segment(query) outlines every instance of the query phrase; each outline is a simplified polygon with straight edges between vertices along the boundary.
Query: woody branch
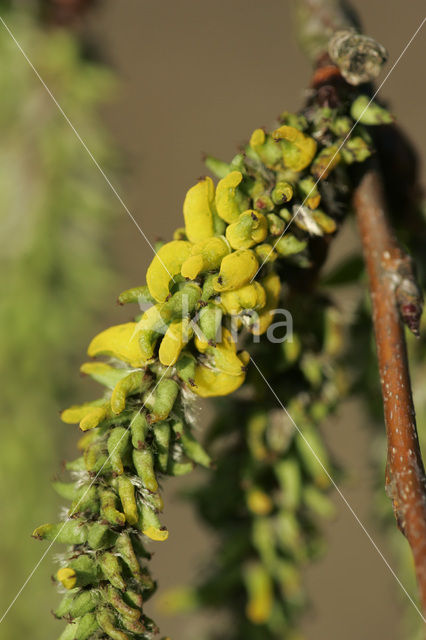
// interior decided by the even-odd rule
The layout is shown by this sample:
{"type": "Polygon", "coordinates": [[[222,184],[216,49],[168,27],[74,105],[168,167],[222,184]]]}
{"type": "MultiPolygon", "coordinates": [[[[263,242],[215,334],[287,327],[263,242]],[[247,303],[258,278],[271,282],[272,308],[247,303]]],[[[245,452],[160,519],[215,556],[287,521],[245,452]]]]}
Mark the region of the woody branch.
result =
{"type": "MultiPolygon", "coordinates": [[[[415,278],[413,260],[400,248],[387,217],[381,176],[376,165],[370,165],[360,181],[354,193],[354,202],[369,279],[373,310],[373,316],[387,435],[387,456],[386,489],[392,501],[397,523],[411,547],[423,610],[426,611],[426,479],[418,439],[412,395],[403,323],[417,336],[422,309],[422,297],[415,278]]],[[[327,78],[335,80],[338,71],[351,86],[374,80],[387,56],[383,47],[370,38],[359,33],[359,22],[345,3],[338,0],[298,0],[299,33],[303,48],[316,67],[313,86],[327,78]]]]}

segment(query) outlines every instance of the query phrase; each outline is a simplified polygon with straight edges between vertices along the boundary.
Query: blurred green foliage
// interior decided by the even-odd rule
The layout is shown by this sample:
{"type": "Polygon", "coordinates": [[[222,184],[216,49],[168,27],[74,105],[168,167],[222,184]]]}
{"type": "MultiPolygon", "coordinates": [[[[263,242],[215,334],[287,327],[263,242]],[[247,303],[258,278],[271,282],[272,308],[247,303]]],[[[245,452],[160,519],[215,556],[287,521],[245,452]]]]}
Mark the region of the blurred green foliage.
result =
{"type": "MultiPolygon", "coordinates": [[[[93,165],[70,127],[6,30],[0,26],[0,133],[0,271],[0,368],[2,415],[0,457],[0,500],[2,505],[0,598],[2,614],[43,552],[29,536],[35,524],[53,517],[57,505],[49,481],[67,445],[56,414],[69,400],[71,394],[70,373],[76,344],[84,343],[92,325],[94,313],[112,284],[107,255],[107,237],[112,223],[111,196],[102,177],[93,165]]],[[[57,100],[88,144],[97,160],[104,166],[114,162],[111,146],[99,117],[101,105],[109,98],[114,85],[112,75],[102,65],[86,60],[76,36],[60,30],[45,31],[35,15],[13,9],[5,10],[5,3],[1,3],[2,16],[57,100]]],[[[58,625],[52,620],[52,631],[45,615],[51,605],[51,594],[46,587],[46,578],[52,571],[51,563],[43,564],[0,626],[0,637],[43,639],[56,635],[58,625]],[[43,625],[33,624],[43,609],[43,625]]]]}

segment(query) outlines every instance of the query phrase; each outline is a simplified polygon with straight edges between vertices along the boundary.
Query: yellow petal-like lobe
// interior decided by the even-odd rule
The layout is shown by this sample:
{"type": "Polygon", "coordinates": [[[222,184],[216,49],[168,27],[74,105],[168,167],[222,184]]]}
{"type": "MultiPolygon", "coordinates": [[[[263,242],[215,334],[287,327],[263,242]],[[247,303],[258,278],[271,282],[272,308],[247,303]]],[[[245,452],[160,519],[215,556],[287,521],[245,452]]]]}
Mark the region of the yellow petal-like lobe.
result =
{"type": "Polygon", "coordinates": [[[56,575],[58,581],[60,581],[65,588],[69,590],[75,586],[76,582],[76,573],[73,569],[68,567],[63,568],[59,569],[56,575]]]}
{"type": "Polygon", "coordinates": [[[169,294],[170,281],[181,272],[182,265],[189,256],[191,251],[191,243],[183,240],[174,240],[162,246],[159,250],[148,268],[146,277],[149,290],[153,298],[158,302],[164,302],[169,294]]]}
{"type": "Polygon", "coordinates": [[[247,505],[250,511],[256,515],[262,516],[267,515],[273,510],[273,502],[267,493],[257,488],[253,488],[248,492],[247,497],[247,505]]]}
{"type": "Polygon", "coordinates": [[[183,207],[183,211],[185,222],[185,227],[187,238],[192,242],[198,242],[214,235],[213,211],[214,201],[214,184],[210,177],[206,177],[201,180],[188,191],[186,195],[183,207]]]}
{"type": "Polygon", "coordinates": [[[74,405],[62,411],[60,416],[62,421],[68,424],[76,424],[80,422],[86,415],[92,411],[95,405],[92,403],[86,403],[82,405],[74,405]]]}
{"type": "Polygon", "coordinates": [[[155,541],[164,541],[168,539],[169,533],[167,529],[161,529],[151,526],[143,530],[143,534],[155,541]]]}
{"type": "Polygon", "coordinates": [[[317,148],[317,144],[315,140],[294,127],[284,125],[273,132],[273,137],[276,141],[281,140],[283,145],[283,160],[286,167],[295,171],[300,171],[307,167],[312,161],[315,155],[317,148]]]}
{"type": "Polygon", "coordinates": [[[171,323],[168,328],[161,342],[159,349],[159,358],[161,363],[166,366],[171,366],[175,364],[183,348],[192,336],[192,330],[189,325],[191,323],[189,318],[182,319],[171,323]]]}
{"type": "Polygon", "coordinates": [[[272,580],[268,572],[259,562],[248,567],[245,572],[245,582],[249,597],[246,608],[246,614],[248,619],[254,624],[262,624],[266,622],[271,614],[274,600],[272,580]]]}
{"type": "Polygon", "coordinates": [[[229,291],[241,288],[251,280],[256,275],[259,265],[255,253],[250,250],[241,249],[230,254],[222,260],[220,270],[219,276],[214,286],[215,290],[219,292],[225,291],[229,291]]]}
{"type": "Polygon", "coordinates": [[[211,397],[227,395],[239,388],[243,383],[245,379],[245,373],[241,373],[240,375],[229,375],[225,373],[221,373],[213,370],[200,364],[196,366],[195,375],[195,385],[192,390],[201,397],[211,397]]]}
{"type": "Polygon", "coordinates": [[[83,431],[87,431],[97,427],[107,416],[107,409],[104,407],[95,407],[83,417],[79,424],[80,429],[83,431]]]}
{"type": "Polygon", "coordinates": [[[217,183],[215,203],[218,215],[228,223],[234,222],[240,214],[240,210],[235,195],[236,187],[240,184],[243,178],[241,171],[233,171],[217,183]]]}
{"type": "Polygon", "coordinates": [[[138,323],[132,322],[116,325],[109,328],[97,335],[90,344],[88,350],[88,356],[95,357],[101,355],[105,355],[114,357],[127,363],[134,367],[141,367],[145,362],[139,345],[138,332],[136,329],[138,323]]]}
{"type": "Polygon", "coordinates": [[[266,303],[266,296],[265,291],[259,282],[254,282],[234,291],[225,292],[221,294],[221,304],[226,313],[230,315],[237,315],[246,310],[255,310],[263,308],[266,303]]]}
{"type": "Polygon", "coordinates": [[[266,137],[265,133],[263,129],[257,128],[259,129],[254,130],[250,138],[249,144],[252,149],[256,150],[256,148],[264,144],[265,142],[266,137]]]}
{"type": "Polygon", "coordinates": [[[199,273],[217,269],[220,265],[223,258],[230,253],[230,249],[224,238],[220,237],[215,237],[199,242],[192,247],[190,257],[182,264],[181,275],[186,278],[195,279],[199,273]]]}
{"type": "Polygon", "coordinates": [[[259,212],[252,210],[248,210],[239,215],[238,219],[227,227],[226,232],[226,238],[233,249],[248,249],[256,244],[263,242],[267,236],[268,230],[268,223],[266,218],[259,212]]]}

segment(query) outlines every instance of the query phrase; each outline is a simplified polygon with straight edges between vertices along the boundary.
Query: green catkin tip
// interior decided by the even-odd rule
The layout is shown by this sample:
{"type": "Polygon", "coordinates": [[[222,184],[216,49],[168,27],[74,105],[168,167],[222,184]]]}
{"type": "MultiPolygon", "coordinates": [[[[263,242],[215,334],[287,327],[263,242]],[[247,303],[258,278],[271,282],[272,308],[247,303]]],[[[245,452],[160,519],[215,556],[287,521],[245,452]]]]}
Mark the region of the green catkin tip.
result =
{"type": "Polygon", "coordinates": [[[119,554],[132,573],[134,578],[137,580],[140,578],[141,571],[140,566],[138,561],[130,538],[128,534],[123,532],[118,537],[115,545],[115,549],[119,554]]]}
{"type": "Polygon", "coordinates": [[[267,214],[268,225],[269,231],[271,235],[276,236],[280,236],[284,232],[285,224],[284,220],[275,214],[267,214]]]}
{"type": "Polygon", "coordinates": [[[299,507],[301,499],[302,480],[299,462],[296,460],[290,458],[281,460],[274,465],[274,471],[281,489],[281,504],[287,509],[293,511],[299,507]]]}
{"type": "Polygon", "coordinates": [[[147,448],[139,450],[133,450],[133,461],[137,474],[141,480],[144,487],[152,492],[156,492],[158,488],[158,484],[154,469],[154,459],[152,451],[147,448]]]}
{"type": "Polygon", "coordinates": [[[211,467],[212,461],[210,457],[186,426],[183,423],[179,422],[173,425],[173,429],[177,435],[180,434],[180,440],[183,449],[188,458],[192,459],[195,463],[207,468],[211,467]]]}
{"type": "Polygon", "coordinates": [[[76,637],[77,627],[78,626],[76,622],[71,622],[73,623],[68,624],[65,628],[58,640],[75,640],[76,637]]]}
{"type": "Polygon", "coordinates": [[[112,605],[117,612],[121,615],[127,618],[134,619],[139,619],[140,615],[140,611],[134,608],[126,603],[121,596],[119,591],[110,585],[108,585],[106,589],[106,596],[108,603],[112,605]]]}
{"type": "Polygon", "coordinates": [[[123,474],[123,464],[122,459],[124,456],[128,447],[130,436],[130,432],[128,428],[122,427],[115,427],[111,432],[108,440],[107,447],[112,468],[115,473],[119,474],[123,474]]]}
{"type": "Polygon", "coordinates": [[[77,483],[69,483],[61,482],[57,481],[52,483],[53,488],[58,494],[60,496],[65,499],[69,500],[73,500],[77,498],[80,494],[79,489],[77,483]]]}
{"type": "Polygon", "coordinates": [[[129,589],[123,594],[123,598],[127,604],[133,608],[134,607],[138,609],[141,609],[143,604],[143,599],[141,595],[135,591],[129,589]]]}
{"type": "Polygon", "coordinates": [[[204,162],[207,168],[217,177],[221,179],[225,177],[231,170],[230,164],[222,161],[212,156],[207,155],[204,159],[204,162]]]}
{"type": "Polygon", "coordinates": [[[125,515],[117,509],[117,502],[118,502],[116,494],[111,490],[102,490],[101,493],[101,516],[111,524],[117,526],[124,526],[125,522],[125,515]]]}
{"type": "Polygon", "coordinates": [[[133,371],[119,381],[113,391],[111,398],[111,408],[114,414],[117,415],[124,411],[127,397],[144,391],[150,385],[150,377],[145,375],[143,371],[133,371]]]}
{"type": "Polygon", "coordinates": [[[121,574],[121,568],[118,560],[116,556],[112,553],[107,551],[99,557],[99,564],[102,571],[105,577],[113,586],[122,591],[126,589],[126,584],[121,574]]]}
{"type": "Polygon", "coordinates": [[[99,522],[95,522],[87,524],[88,530],[87,541],[90,548],[96,550],[105,549],[111,547],[114,543],[116,539],[117,534],[110,529],[109,525],[103,524],[99,522]]]}
{"type": "Polygon", "coordinates": [[[138,511],[135,496],[135,489],[131,479],[124,475],[120,475],[117,479],[118,492],[126,520],[131,525],[136,525],[138,521],[138,511]]]}
{"type": "Polygon", "coordinates": [[[284,181],[280,181],[276,183],[276,184],[271,193],[271,199],[275,205],[280,205],[284,204],[292,199],[293,195],[293,189],[292,185],[284,181]]]}
{"type": "Polygon", "coordinates": [[[371,101],[367,95],[359,95],[352,104],[350,112],[353,119],[363,124],[370,125],[390,124],[394,120],[391,114],[385,109],[375,102],[371,101]]]}
{"type": "Polygon", "coordinates": [[[105,607],[100,607],[97,611],[96,617],[98,625],[112,640],[128,640],[127,634],[116,627],[117,622],[115,616],[109,608],[105,607]]]}
{"type": "Polygon", "coordinates": [[[97,513],[99,504],[97,487],[93,485],[83,485],[77,489],[77,495],[71,505],[69,514],[72,515],[85,512],[97,513]]]}
{"type": "Polygon", "coordinates": [[[145,285],[143,286],[135,287],[124,291],[119,295],[117,300],[120,305],[131,303],[136,303],[140,305],[148,303],[153,304],[156,302],[149,292],[149,287],[145,285]]]}
{"type": "Polygon", "coordinates": [[[290,234],[286,234],[279,239],[275,244],[274,242],[275,249],[281,256],[285,257],[293,255],[301,252],[307,247],[307,243],[305,240],[301,240],[297,239],[294,235],[290,234]]]}
{"type": "Polygon", "coordinates": [[[100,594],[98,591],[91,589],[92,590],[83,591],[73,599],[69,612],[72,618],[80,617],[94,610],[98,604],[100,600],[100,594]]]}
{"type": "Polygon", "coordinates": [[[75,640],[87,640],[92,637],[99,628],[95,613],[87,613],[79,619],[75,640]]]}
{"type": "Polygon", "coordinates": [[[216,273],[212,273],[207,275],[204,281],[202,291],[202,296],[201,298],[203,302],[207,302],[213,297],[217,295],[217,294],[214,288],[214,285],[216,281],[217,275],[216,273]]]}
{"type": "Polygon", "coordinates": [[[154,435],[157,446],[157,462],[160,469],[163,473],[166,473],[168,464],[169,457],[169,453],[171,430],[171,425],[167,422],[160,422],[155,424],[154,431],[154,435]]]}
{"type": "Polygon", "coordinates": [[[171,411],[178,394],[179,390],[178,384],[173,380],[163,378],[157,385],[153,392],[152,391],[145,401],[146,407],[150,410],[152,421],[157,422],[167,418],[171,411]]]}
{"type": "Polygon", "coordinates": [[[187,474],[193,471],[195,465],[191,462],[177,462],[173,460],[169,460],[168,469],[167,471],[169,475],[179,477],[177,476],[182,476],[187,474]]]}
{"type": "Polygon", "coordinates": [[[72,461],[66,463],[64,468],[68,471],[85,471],[86,469],[85,460],[83,456],[80,456],[80,457],[72,461]]]}
{"type": "Polygon", "coordinates": [[[106,445],[102,442],[95,442],[88,446],[84,453],[85,468],[90,474],[107,473],[111,470],[111,462],[108,458],[106,445]]]}
{"type": "Polygon", "coordinates": [[[307,471],[316,483],[319,488],[327,488],[330,484],[330,479],[327,470],[329,466],[328,456],[323,442],[317,430],[313,427],[306,424],[303,430],[303,435],[297,433],[295,439],[295,443],[304,465],[307,471]],[[315,450],[315,456],[312,454],[315,450]]]}
{"type": "Polygon", "coordinates": [[[323,518],[330,518],[334,516],[336,511],[334,504],[331,501],[325,494],[312,485],[304,488],[303,493],[303,500],[307,507],[319,516],[323,518]]]}
{"type": "Polygon", "coordinates": [[[157,541],[165,541],[168,537],[168,532],[167,528],[162,526],[155,511],[148,506],[143,504],[141,508],[141,511],[139,527],[144,534],[145,535],[152,540],[157,541]]]}
{"type": "Polygon", "coordinates": [[[343,147],[340,152],[345,163],[350,165],[354,162],[363,162],[370,157],[372,153],[371,149],[365,140],[359,136],[355,136],[347,141],[343,147]]]}
{"type": "Polygon", "coordinates": [[[122,621],[122,623],[126,630],[130,631],[131,633],[136,635],[141,634],[142,634],[146,631],[146,627],[145,626],[141,621],[127,618],[123,616],[122,621]]]}
{"type": "Polygon", "coordinates": [[[191,386],[193,386],[195,376],[196,366],[196,360],[191,354],[187,353],[183,353],[179,359],[176,364],[177,373],[180,379],[191,386]]]}
{"type": "Polygon", "coordinates": [[[99,383],[111,389],[115,387],[117,383],[129,373],[129,369],[118,369],[108,364],[101,362],[89,362],[81,365],[80,372],[85,375],[89,375],[93,379],[99,383]]]}
{"type": "Polygon", "coordinates": [[[222,310],[216,305],[210,302],[208,305],[200,310],[199,317],[199,327],[206,341],[212,341],[216,342],[218,339],[220,329],[222,322],[222,310]]]}
{"type": "Polygon", "coordinates": [[[131,436],[132,440],[132,444],[135,449],[141,449],[143,446],[147,435],[149,430],[149,425],[147,421],[146,416],[143,412],[139,411],[139,412],[135,414],[131,420],[130,425],[131,436]]]}
{"type": "Polygon", "coordinates": [[[32,537],[39,539],[43,539],[51,541],[55,540],[67,544],[83,544],[87,538],[87,528],[83,520],[76,519],[72,519],[58,524],[46,524],[41,526],[34,530],[32,537]]]}
{"type": "Polygon", "coordinates": [[[65,594],[56,610],[54,612],[55,617],[61,618],[68,614],[74,599],[79,589],[73,589],[65,594]]]}

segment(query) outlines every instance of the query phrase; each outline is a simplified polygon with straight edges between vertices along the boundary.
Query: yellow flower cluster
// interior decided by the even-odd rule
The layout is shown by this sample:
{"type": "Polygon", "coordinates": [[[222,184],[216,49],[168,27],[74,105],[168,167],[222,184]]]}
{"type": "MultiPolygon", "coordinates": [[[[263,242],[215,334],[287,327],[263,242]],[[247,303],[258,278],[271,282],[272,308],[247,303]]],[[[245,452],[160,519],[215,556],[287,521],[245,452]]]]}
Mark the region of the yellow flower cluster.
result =
{"type": "MultiPolygon", "coordinates": [[[[335,232],[335,221],[318,208],[321,196],[312,176],[299,173],[315,161],[317,142],[294,126],[284,125],[268,136],[260,128],[252,134],[248,152],[274,172],[274,184],[270,185],[262,176],[254,178],[242,168],[229,171],[215,186],[210,176],[200,179],[187,193],[183,208],[185,227],[176,231],[174,240],[162,245],[149,266],[146,278],[149,295],[154,303],[137,322],[111,327],[96,337],[89,346],[89,356],[112,356],[132,367],[147,367],[157,359],[164,367],[176,366],[178,376],[180,359],[184,358],[186,375],[188,357],[193,361],[193,373],[184,380],[196,394],[204,397],[229,394],[243,383],[249,356],[246,352],[238,353],[234,337],[220,329],[227,317],[237,318],[239,323],[251,312],[256,312],[256,322],[248,323],[248,329],[257,334],[264,333],[273,320],[273,310],[278,303],[281,286],[280,278],[271,266],[278,257],[301,252],[306,246],[307,232],[319,234],[335,232]],[[287,205],[293,201],[301,210],[295,219],[296,233],[280,238],[291,215],[287,205]]],[[[135,299],[139,290],[126,292],[127,298],[135,299]]],[[[341,159],[337,153],[334,165],[341,159]]]]}

